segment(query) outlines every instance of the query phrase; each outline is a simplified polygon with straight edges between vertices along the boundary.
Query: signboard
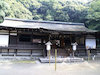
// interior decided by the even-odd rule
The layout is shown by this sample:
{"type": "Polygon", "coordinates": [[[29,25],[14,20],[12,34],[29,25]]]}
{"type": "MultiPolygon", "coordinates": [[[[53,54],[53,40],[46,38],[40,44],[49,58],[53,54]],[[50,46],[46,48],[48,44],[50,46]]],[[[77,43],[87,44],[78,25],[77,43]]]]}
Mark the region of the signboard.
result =
{"type": "Polygon", "coordinates": [[[85,46],[86,44],[86,48],[91,49],[95,49],[96,47],[96,39],[94,38],[88,39],[90,38],[86,39],[85,46]]]}

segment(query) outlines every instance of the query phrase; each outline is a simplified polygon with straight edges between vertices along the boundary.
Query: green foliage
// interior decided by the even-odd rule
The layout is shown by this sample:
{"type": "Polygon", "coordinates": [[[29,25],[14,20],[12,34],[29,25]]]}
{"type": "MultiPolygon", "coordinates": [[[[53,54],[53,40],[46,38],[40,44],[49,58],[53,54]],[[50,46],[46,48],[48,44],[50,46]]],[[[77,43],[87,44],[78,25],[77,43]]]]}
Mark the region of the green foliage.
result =
{"type": "Polygon", "coordinates": [[[82,10],[83,12],[86,6],[79,1],[78,2],[73,0],[74,1],[66,0],[3,0],[6,2],[10,5],[10,15],[7,17],[18,18],[27,19],[42,20],[47,20],[62,21],[67,21],[78,22],[82,21],[81,19],[83,19],[83,17],[79,17],[78,15],[83,16],[81,13],[82,10]],[[78,21],[77,19],[78,18],[78,21]],[[80,21],[79,20],[80,19],[80,21]]]}
{"type": "Polygon", "coordinates": [[[26,8],[23,6],[24,5],[19,2],[16,2],[19,0],[5,0],[5,2],[7,2],[10,6],[10,15],[7,17],[16,18],[29,19],[33,19],[31,17],[32,15],[30,11],[26,8]]]}
{"type": "Polygon", "coordinates": [[[4,17],[2,16],[0,16],[0,22],[1,24],[4,20],[4,17]]]}
{"type": "Polygon", "coordinates": [[[6,17],[5,16],[12,18],[30,19],[37,20],[46,20],[57,21],[74,22],[82,22],[86,24],[89,28],[94,29],[100,30],[100,24],[99,26],[100,20],[100,0],[98,0],[90,1],[89,3],[85,3],[81,1],[83,0],[0,0],[0,16],[6,17]]]}
{"type": "Polygon", "coordinates": [[[9,15],[9,9],[10,9],[8,4],[2,0],[0,0],[0,23],[2,23],[4,19],[4,17],[9,15]]]}
{"type": "Polygon", "coordinates": [[[91,2],[88,10],[88,16],[87,14],[88,24],[89,28],[100,30],[100,0],[93,0],[95,1],[91,2]]]}

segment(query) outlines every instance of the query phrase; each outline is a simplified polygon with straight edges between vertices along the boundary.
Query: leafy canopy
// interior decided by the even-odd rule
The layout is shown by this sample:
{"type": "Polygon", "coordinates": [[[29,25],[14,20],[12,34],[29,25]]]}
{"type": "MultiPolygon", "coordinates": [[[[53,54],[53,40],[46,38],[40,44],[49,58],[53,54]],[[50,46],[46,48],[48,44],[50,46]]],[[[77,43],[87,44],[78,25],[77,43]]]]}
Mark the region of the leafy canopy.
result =
{"type": "Polygon", "coordinates": [[[0,19],[2,19],[2,21],[5,16],[11,18],[29,19],[38,20],[46,20],[57,21],[74,22],[82,22],[86,24],[89,28],[94,29],[100,30],[100,0],[94,0],[87,3],[85,3],[81,0],[0,0],[0,14],[1,18],[0,19]]]}

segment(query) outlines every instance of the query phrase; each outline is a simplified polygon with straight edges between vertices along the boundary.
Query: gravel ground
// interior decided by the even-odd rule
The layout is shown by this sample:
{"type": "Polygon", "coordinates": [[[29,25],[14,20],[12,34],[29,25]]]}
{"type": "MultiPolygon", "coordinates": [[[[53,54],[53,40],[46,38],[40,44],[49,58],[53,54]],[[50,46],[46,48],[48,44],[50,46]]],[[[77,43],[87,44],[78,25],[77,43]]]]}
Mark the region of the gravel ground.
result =
{"type": "Polygon", "coordinates": [[[89,62],[74,63],[57,63],[57,69],[55,72],[55,65],[56,64],[52,63],[49,65],[48,63],[44,64],[42,64],[37,61],[35,62],[37,63],[31,63],[29,62],[25,63],[27,62],[23,63],[17,63],[9,61],[3,61],[1,62],[0,63],[0,75],[100,75],[100,69],[99,71],[100,67],[100,63],[94,63],[96,62],[89,63],[91,62],[87,63],[89,62]]]}

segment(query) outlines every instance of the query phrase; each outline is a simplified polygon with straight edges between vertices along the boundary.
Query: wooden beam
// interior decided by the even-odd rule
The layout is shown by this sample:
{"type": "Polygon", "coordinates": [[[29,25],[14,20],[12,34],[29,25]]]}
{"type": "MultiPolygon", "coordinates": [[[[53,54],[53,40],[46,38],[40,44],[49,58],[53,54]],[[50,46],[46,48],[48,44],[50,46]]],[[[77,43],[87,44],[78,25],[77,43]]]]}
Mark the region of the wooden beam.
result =
{"type": "MultiPolygon", "coordinates": [[[[9,43],[8,44],[10,44],[10,29],[9,32],[9,43]]],[[[9,46],[10,45],[8,45],[8,46],[9,46]]]]}

